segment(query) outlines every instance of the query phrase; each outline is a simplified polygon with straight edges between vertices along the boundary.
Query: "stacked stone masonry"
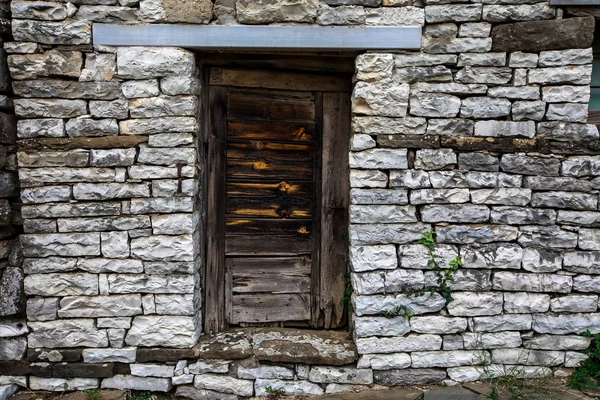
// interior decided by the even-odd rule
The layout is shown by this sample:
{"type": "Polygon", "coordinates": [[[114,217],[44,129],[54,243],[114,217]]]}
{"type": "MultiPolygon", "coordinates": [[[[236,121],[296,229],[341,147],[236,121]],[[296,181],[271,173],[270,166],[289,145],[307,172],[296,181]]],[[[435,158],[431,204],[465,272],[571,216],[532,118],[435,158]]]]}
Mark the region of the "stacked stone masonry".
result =
{"type": "Polygon", "coordinates": [[[0,399],[21,387],[55,391],[112,388],[169,391],[195,399],[233,399],[265,394],[267,386],[293,394],[318,394],[369,386],[471,381],[518,371],[523,378],[543,373],[566,377],[583,358],[590,341],[578,335],[583,331],[600,332],[599,298],[600,288],[600,152],[598,128],[586,123],[591,81],[594,18],[576,18],[542,0],[476,0],[460,3],[443,0],[215,0],[79,0],[71,2],[14,1],[10,4],[13,40],[4,43],[14,94],[18,153],[9,99],[0,101],[0,198],[0,227],[0,303],[7,288],[16,301],[12,312],[0,304],[0,399]],[[195,344],[209,339],[202,333],[202,234],[199,173],[206,165],[197,133],[206,116],[201,111],[199,57],[183,48],[97,46],[90,39],[94,23],[292,24],[422,26],[421,50],[362,54],[356,58],[349,179],[352,186],[349,231],[352,287],[352,343],[344,342],[345,333],[324,345],[306,333],[293,335],[294,343],[307,341],[318,356],[301,359],[260,347],[263,341],[282,341],[275,333],[245,333],[240,337],[220,336],[221,349],[195,344]],[[436,276],[420,238],[431,229],[437,233],[436,253],[443,266],[460,254],[464,263],[450,284],[453,300],[448,303],[439,293],[411,294],[435,283],[436,276]],[[24,234],[12,241],[19,228],[3,228],[17,222],[19,184],[24,234]],[[411,315],[389,316],[401,308],[411,315]]]}
{"type": "MultiPolygon", "coordinates": [[[[20,211],[19,186],[17,172],[17,148],[16,119],[14,113],[10,76],[7,63],[7,55],[4,50],[0,50],[0,364],[5,360],[13,360],[22,358],[27,348],[27,322],[25,318],[25,296],[23,290],[23,280],[24,276],[21,264],[23,260],[18,235],[22,232],[20,211]]],[[[11,40],[10,29],[10,3],[3,0],[0,4],[0,43],[11,40]]],[[[0,377],[0,399],[9,396],[19,388],[0,377]]]]}

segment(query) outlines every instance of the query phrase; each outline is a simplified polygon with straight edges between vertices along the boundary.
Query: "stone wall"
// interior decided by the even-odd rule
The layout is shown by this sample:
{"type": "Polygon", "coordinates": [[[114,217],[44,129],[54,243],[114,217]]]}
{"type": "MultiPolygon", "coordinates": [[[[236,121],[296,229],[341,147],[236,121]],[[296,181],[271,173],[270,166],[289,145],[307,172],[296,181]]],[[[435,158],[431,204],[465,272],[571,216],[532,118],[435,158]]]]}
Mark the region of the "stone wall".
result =
{"type": "MultiPolygon", "coordinates": [[[[356,385],[390,385],[473,380],[517,370],[522,377],[545,372],[563,377],[578,363],[590,341],[576,335],[587,329],[599,333],[600,241],[598,129],[585,123],[590,92],[593,18],[570,18],[546,2],[485,0],[458,4],[436,0],[343,0],[227,1],[114,0],[88,0],[69,3],[12,1],[12,42],[6,43],[17,118],[19,179],[25,232],[21,237],[28,332],[26,361],[18,361],[25,347],[10,345],[20,354],[0,362],[0,385],[19,384],[40,390],[69,390],[102,387],[168,391],[175,385],[187,397],[227,399],[262,394],[267,386],[298,394],[343,390],[356,385]],[[357,57],[350,164],[351,199],[350,254],[352,263],[354,347],[338,336],[333,347],[300,333],[285,340],[305,344],[314,356],[301,359],[275,351],[271,344],[286,342],[278,334],[262,332],[220,337],[214,342],[201,335],[202,259],[198,178],[204,163],[198,133],[203,117],[195,55],[186,49],[92,46],[91,31],[93,22],[259,24],[423,25],[422,51],[366,54],[357,57]],[[453,300],[449,303],[438,293],[411,294],[436,284],[426,249],[416,242],[430,229],[437,233],[437,254],[444,267],[459,254],[464,262],[450,285],[453,300]]],[[[3,269],[17,272],[18,245],[11,266],[3,269]]]]}
{"type": "MultiPolygon", "coordinates": [[[[24,357],[27,346],[27,329],[25,315],[25,296],[23,292],[23,271],[21,267],[22,256],[18,238],[18,234],[22,232],[20,212],[19,186],[17,172],[16,119],[14,115],[10,77],[8,69],[6,53],[0,49],[0,364],[14,362],[24,357]]],[[[8,1],[1,1],[0,6],[0,43],[10,40],[10,5],[8,1]]],[[[0,398],[14,392],[19,387],[11,383],[16,379],[0,377],[0,398]]],[[[18,378],[23,384],[26,379],[18,378]]]]}

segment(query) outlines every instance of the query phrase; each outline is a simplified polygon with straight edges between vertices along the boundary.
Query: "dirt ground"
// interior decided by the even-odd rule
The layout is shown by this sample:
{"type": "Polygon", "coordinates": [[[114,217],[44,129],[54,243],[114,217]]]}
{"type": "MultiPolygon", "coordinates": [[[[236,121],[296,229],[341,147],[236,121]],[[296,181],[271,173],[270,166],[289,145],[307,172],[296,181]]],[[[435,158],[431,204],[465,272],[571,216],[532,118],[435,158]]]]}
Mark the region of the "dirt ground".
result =
{"type": "MultiPolygon", "coordinates": [[[[319,396],[275,395],[264,397],[254,397],[249,400],[396,400],[510,400],[600,400],[600,389],[581,391],[568,388],[564,380],[539,381],[518,381],[493,384],[477,382],[454,386],[416,386],[377,390],[366,390],[333,394],[327,394],[319,396]]],[[[94,391],[82,391],[66,393],[21,391],[12,396],[9,400],[174,400],[179,398],[171,394],[114,390],[98,390],[94,391]]],[[[200,398],[192,400],[203,400],[200,398]]]]}

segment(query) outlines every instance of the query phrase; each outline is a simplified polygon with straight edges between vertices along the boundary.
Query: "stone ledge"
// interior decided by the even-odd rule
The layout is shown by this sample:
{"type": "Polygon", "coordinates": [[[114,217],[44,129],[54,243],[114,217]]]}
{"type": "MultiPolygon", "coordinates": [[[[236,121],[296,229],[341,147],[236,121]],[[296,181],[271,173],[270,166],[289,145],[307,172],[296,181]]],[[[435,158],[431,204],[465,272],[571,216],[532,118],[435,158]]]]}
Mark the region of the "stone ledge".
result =
{"type": "Polygon", "coordinates": [[[211,335],[203,335],[195,347],[188,349],[162,348],[139,348],[137,354],[137,362],[141,363],[150,362],[175,362],[182,359],[242,359],[254,356],[261,361],[282,362],[300,362],[306,364],[339,365],[349,364],[357,360],[357,352],[353,342],[345,331],[317,331],[280,328],[282,329],[242,329],[211,335]]]}
{"type": "MultiPolygon", "coordinates": [[[[238,360],[253,357],[261,361],[281,363],[299,363],[303,364],[339,366],[354,363],[358,357],[355,344],[348,336],[348,331],[318,331],[280,328],[271,329],[261,328],[257,329],[242,329],[211,335],[204,335],[193,348],[137,348],[136,363],[175,363],[181,360],[211,359],[238,360]]],[[[130,366],[125,363],[81,363],[81,349],[29,349],[26,361],[0,362],[0,375],[29,375],[45,378],[105,378],[117,375],[130,375],[130,366]]]]}
{"type": "Polygon", "coordinates": [[[103,136],[105,137],[89,138],[85,137],[75,138],[54,138],[32,139],[21,140],[18,147],[22,150],[35,150],[48,149],[66,150],[79,149],[104,149],[127,148],[138,146],[140,144],[148,141],[148,136],[103,136]]]}

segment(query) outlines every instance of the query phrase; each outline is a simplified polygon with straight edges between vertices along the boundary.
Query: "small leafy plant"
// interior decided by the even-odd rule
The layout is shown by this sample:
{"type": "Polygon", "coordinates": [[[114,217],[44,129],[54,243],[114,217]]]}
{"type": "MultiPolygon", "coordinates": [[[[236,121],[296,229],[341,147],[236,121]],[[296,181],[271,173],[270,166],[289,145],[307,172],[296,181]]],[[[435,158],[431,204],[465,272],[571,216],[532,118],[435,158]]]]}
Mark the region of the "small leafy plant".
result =
{"type": "Polygon", "coordinates": [[[163,395],[153,395],[152,392],[148,391],[132,391],[127,393],[126,399],[129,400],[166,400],[166,397],[163,395]]]}
{"type": "Polygon", "coordinates": [[[454,280],[454,274],[458,269],[462,267],[462,260],[460,255],[459,255],[449,262],[448,268],[442,268],[435,253],[436,247],[436,235],[435,231],[426,231],[418,242],[427,248],[429,258],[428,265],[431,266],[436,274],[436,286],[426,286],[422,292],[438,293],[445,299],[447,303],[453,300],[453,298],[448,283],[449,282],[454,280]]]}
{"type": "Polygon", "coordinates": [[[576,371],[569,377],[569,386],[579,390],[589,388],[596,388],[600,387],[600,333],[592,334],[588,330],[582,333],[582,336],[589,337],[591,338],[590,346],[582,352],[588,356],[588,358],[582,361],[576,371]]]}
{"type": "Polygon", "coordinates": [[[90,389],[84,391],[85,400],[102,400],[102,395],[99,389],[90,389]]]}
{"type": "Polygon", "coordinates": [[[283,389],[274,388],[271,386],[267,386],[266,385],[265,390],[268,395],[278,396],[283,395],[285,394],[285,390],[283,389]]]}
{"type": "Polygon", "coordinates": [[[411,318],[414,314],[410,309],[403,305],[399,305],[390,310],[384,310],[380,311],[380,315],[388,319],[391,319],[399,316],[403,316],[407,318],[411,318]]]}
{"type": "Polygon", "coordinates": [[[351,298],[353,291],[352,283],[351,282],[350,273],[347,272],[345,275],[345,289],[343,295],[340,300],[340,302],[341,306],[349,312],[353,311],[352,310],[352,307],[351,298]]]}

